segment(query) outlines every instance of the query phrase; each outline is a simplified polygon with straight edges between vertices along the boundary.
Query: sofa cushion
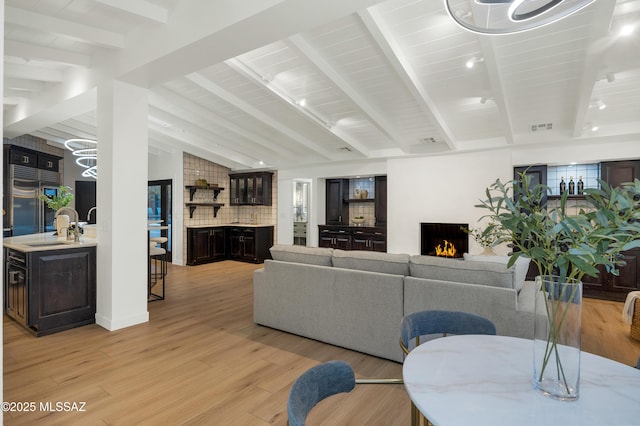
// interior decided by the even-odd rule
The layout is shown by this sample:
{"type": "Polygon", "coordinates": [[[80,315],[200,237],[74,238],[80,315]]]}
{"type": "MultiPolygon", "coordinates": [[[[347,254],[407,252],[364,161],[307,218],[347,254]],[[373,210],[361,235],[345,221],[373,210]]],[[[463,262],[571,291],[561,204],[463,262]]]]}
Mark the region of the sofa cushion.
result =
{"type": "Polygon", "coordinates": [[[311,247],[291,245],[275,245],[270,248],[270,252],[273,259],[281,261],[324,266],[332,266],[332,261],[331,257],[333,250],[332,248],[311,247]]]}
{"type": "MultiPolygon", "coordinates": [[[[525,257],[520,256],[518,258],[513,266],[515,274],[514,277],[514,288],[518,291],[520,291],[524,284],[529,267],[530,259],[525,257]]],[[[482,261],[499,263],[507,265],[511,256],[474,255],[471,255],[465,252],[463,256],[466,261],[482,261]]]]}
{"type": "Polygon", "coordinates": [[[505,265],[494,262],[478,261],[468,262],[461,259],[455,259],[433,256],[413,255],[410,259],[410,275],[415,277],[446,281],[450,281],[491,286],[495,287],[514,288],[514,268],[507,269],[505,265]]]}
{"type": "Polygon", "coordinates": [[[394,254],[381,252],[365,251],[347,251],[334,249],[332,257],[332,263],[334,267],[390,274],[407,276],[409,273],[409,254],[394,254]]]}

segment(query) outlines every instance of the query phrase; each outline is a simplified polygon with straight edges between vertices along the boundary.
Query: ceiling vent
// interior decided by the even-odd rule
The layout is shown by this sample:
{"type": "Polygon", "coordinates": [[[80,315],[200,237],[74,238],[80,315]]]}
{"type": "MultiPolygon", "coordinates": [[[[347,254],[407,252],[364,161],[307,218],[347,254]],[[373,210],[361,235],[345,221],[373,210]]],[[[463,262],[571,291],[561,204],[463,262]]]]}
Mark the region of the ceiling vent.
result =
{"type": "Polygon", "coordinates": [[[420,142],[424,144],[432,144],[437,142],[435,138],[431,137],[425,137],[427,138],[423,138],[419,139],[420,142]]]}
{"type": "Polygon", "coordinates": [[[346,146],[338,148],[339,151],[346,152],[351,152],[352,150],[352,149],[346,146]]]}
{"type": "Polygon", "coordinates": [[[536,132],[541,131],[552,130],[552,123],[544,123],[540,124],[532,124],[530,127],[531,132],[536,132]]]}

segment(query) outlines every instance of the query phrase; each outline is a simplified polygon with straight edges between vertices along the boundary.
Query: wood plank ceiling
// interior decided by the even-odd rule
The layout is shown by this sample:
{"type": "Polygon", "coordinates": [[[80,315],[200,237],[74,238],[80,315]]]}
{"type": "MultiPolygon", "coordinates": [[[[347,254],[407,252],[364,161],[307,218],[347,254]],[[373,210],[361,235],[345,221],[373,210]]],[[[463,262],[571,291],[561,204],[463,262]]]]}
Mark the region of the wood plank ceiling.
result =
{"type": "Polygon", "coordinates": [[[4,99],[4,133],[9,138],[28,133],[59,143],[71,137],[96,138],[95,87],[107,79],[119,79],[149,87],[149,149],[170,152],[177,147],[237,170],[264,167],[282,168],[340,161],[363,160],[530,145],[583,144],[597,141],[638,139],[640,132],[640,28],[626,36],[619,35],[624,26],[640,26],[640,0],[600,0],[562,21],[535,30],[503,36],[476,35],[459,28],[446,13],[440,0],[328,1],[320,6],[311,0],[250,0],[239,9],[229,0],[5,0],[4,99]],[[482,58],[472,69],[464,66],[471,57],[482,58]],[[608,107],[600,110],[598,100],[608,107]]]}

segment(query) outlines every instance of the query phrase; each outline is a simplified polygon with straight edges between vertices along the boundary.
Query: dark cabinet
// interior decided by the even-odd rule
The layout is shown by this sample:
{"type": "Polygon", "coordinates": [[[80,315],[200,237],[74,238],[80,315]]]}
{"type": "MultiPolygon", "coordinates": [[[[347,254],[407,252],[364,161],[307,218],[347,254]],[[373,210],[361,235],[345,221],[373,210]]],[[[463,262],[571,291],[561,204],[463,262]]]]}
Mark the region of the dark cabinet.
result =
{"type": "Polygon", "coordinates": [[[346,229],[341,229],[340,227],[326,226],[321,225],[319,228],[319,247],[325,247],[346,250],[351,250],[352,237],[350,232],[346,229]]]}
{"type": "Polygon", "coordinates": [[[375,215],[375,225],[378,227],[385,227],[387,224],[387,176],[375,176],[375,199],[374,203],[375,215]]]}
{"type": "Polygon", "coordinates": [[[30,167],[37,167],[38,164],[37,159],[37,152],[17,147],[11,147],[9,150],[9,163],[19,165],[30,167]]]}
{"type": "Polygon", "coordinates": [[[617,276],[606,272],[604,267],[599,267],[599,273],[597,277],[584,276],[582,279],[583,283],[583,292],[585,296],[608,300],[619,301],[624,301],[630,291],[636,291],[640,290],[640,249],[633,249],[623,253],[626,265],[619,268],[619,275],[617,276]]]}
{"type": "Polygon", "coordinates": [[[640,177],[640,160],[630,160],[628,161],[621,161],[605,162],[601,163],[601,179],[603,180],[612,186],[618,186],[626,182],[631,182],[636,178],[640,177]]]}
{"type": "Polygon", "coordinates": [[[270,257],[269,249],[273,246],[274,236],[274,226],[223,226],[199,228],[187,227],[187,265],[194,265],[228,259],[259,263],[270,257]]]}
{"type": "Polygon", "coordinates": [[[50,155],[43,153],[38,153],[37,162],[37,166],[39,169],[46,170],[54,172],[59,172],[59,162],[60,158],[55,156],[50,155]]]}
{"type": "Polygon", "coordinates": [[[272,205],[272,172],[259,172],[255,173],[248,173],[230,174],[230,205],[261,205],[268,206],[272,205]]]}
{"type": "Polygon", "coordinates": [[[13,164],[41,169],[54,172],[59,172],[59,161],[63,158],[45,153],[36,151],[21,147],[10,145],[5,148],[8,154],[8,160],[9,164],[13,164]]]}
{"type": "Polygon", "coordinates": [[[351,230],[352,237],[351,242],[351,250],[362,250],[386,252],[386,233],[381,230],[376,230],[372,228],[365,230],[351,230]]]}
{"type": "Polygon", "coordinates": [[[344,250],[361,250],[386,252],[387,246],[386,229],[382,227],[357,227],[344,225],[340,226],[323,225],[319,225],[319,246],[344,250]]]}
{"type": "Polygon", "coordinates": [[[226,258],[226,229],[223,227],[208,227],[206,228],[188,228],[187,233],[188,243],[187,252],[188,256],[187,261],[187,265],[193,265],[212,262],[218,260],[222,260],[226,258]]]}
{"type": "Polygon", "coordinates": [[[263,227],[232,227],[228,229],[229,253],[229,258],[239,260],[256,263],[260,263],[270,256],[269,250],[273,244],[273,226],[267,226],[263,227]]]}
{"type": "Polygon", "coordinates": [[[326,225],[337,225],[348,224],[349,218],[349,206],[346,202],[346,198],[348,193],[348,187],[349,183],[348,179],[326,179],[326,225]]]}
{"type": "Polygon", "coordinates": [[[37,336],[45,335],[95,322],[96,304],[96,247],[83,247],[60,250],[39,251],[26,253],[8,249],[5,282],[5,312],[10,316],[37,336]]]}

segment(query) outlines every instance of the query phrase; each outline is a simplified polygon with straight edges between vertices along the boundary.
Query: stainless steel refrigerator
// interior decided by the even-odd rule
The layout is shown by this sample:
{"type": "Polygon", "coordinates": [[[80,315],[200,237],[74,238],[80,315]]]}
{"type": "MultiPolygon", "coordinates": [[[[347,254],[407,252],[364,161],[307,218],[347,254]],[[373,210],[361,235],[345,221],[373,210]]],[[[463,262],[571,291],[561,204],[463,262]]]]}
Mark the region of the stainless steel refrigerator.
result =
{"type": "Polygon", "coordinates": [[[54,231],[54,218],[55,212],[39,199],[40,194],[44,194],[51,197],[57,194],[60,183],[60,173],[17,165],[10,165],[9,177],[10,181],[9,188],[9,194],[5,194],[9,201],[8,210],[10,228],[13,236],[54,231]]]}

